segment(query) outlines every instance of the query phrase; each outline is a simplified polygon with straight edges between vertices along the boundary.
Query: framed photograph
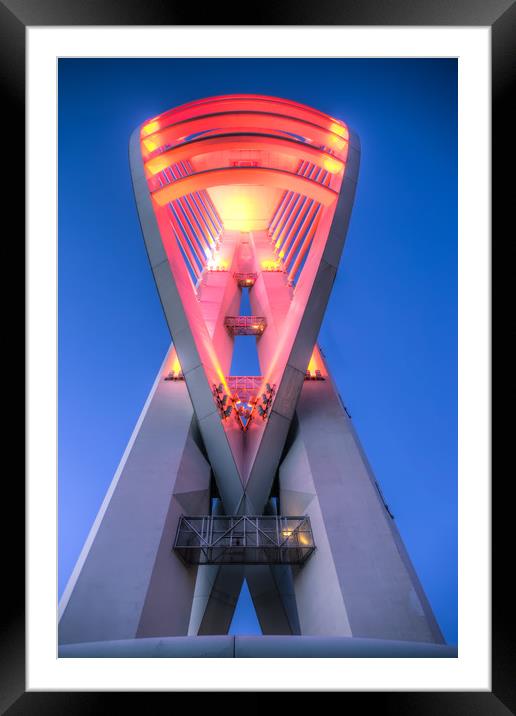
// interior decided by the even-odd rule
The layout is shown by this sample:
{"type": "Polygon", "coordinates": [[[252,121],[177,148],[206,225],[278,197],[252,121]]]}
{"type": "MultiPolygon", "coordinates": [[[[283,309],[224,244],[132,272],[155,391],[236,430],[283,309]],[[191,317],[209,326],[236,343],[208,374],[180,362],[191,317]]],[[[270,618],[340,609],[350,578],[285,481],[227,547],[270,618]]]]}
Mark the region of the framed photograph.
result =
{"type": "MultiPolygon", "coordinates": [[[[491,602],[490,336],[490,137],[508,136],[504,114],[515,9],[507,0],[483,9],[396,5],[386,12],[363,3],[329,12],[306,8],[302,26],[291,15],[265,13],[258,25],[190,24],[190,18],[149,3],[145,10],[114,1],[98,5],[11,2],[1,7],[10,121],[27,122],[27,375],[26,602],[13,590],[13,611],[7,612],[2,707],[12,713],[102,710],[104,691],[345,691],[347,698],[380,699],[391,713],[505,713],[515,708],[509,631],[502,601],[491,602]],[[339,489],[328,475],[354,472],[359,455],[384,532],[357,481],[339,489]],[[167,467],[166,480],[150,462],[151,491],[135,476],[148,459],[144,441],[167,467]],[[165,583],[178,575],[160,566],[164,553],[188,577],[178,602],[165,583]],[[192,408],[170,417],[162,401],[171,391],[192,408]],[[296,306],[293,318],[276,318],[282,290],[296,306]],[[224,302],[222,329],[209,329],[215,299],[224,302]],[[304,460],[311,464],[311,482],[295,489],[304,460]],[[331,227],[350,225],[340,270],[336,271],[345,238],[331,227]],[[374,568],[349,567],[361,550],[374,568]],[[315,404],[308,394],[325,386],[328,395],[315,404]],[[228,457],[221,457],[220,435],[228,434],[228,457]],[[328,427],[312,419],[319,403],[328,427]],[[318,635],[344,637],[329,647],[318,635]],[[185,465],[171,469],[176,450],[185,465]],[[322,276],[334,260],[336,275],[322,276]]],[[[505,522],[500,519],[494,539],[503,543],[505,522]]],[[[493,209],[505,209],[503,185],[493,209]]],[[[9,165],[23,174],[19,157],[9,165]]]]}

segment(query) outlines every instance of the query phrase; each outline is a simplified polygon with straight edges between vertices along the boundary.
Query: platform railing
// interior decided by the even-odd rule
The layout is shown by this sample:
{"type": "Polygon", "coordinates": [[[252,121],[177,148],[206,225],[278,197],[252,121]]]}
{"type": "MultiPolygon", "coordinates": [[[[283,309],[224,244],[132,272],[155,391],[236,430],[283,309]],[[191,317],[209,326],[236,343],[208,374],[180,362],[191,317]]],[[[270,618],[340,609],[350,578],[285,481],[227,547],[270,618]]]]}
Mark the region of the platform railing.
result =
{"type": "Polygon", "coordinates": [[[251,288],[254,284],[257,278],[257,274],[250,272],[245,273],[239,272],[241,273],[235,272],[233,275],[239,286],[242,287],[251,288]]]}
{"type": "Polygon", "coordinates": [[[267,324],[265,317],[259,316],[225,316],[224,324],[229,332],[233,335],[261,335],[265,329],[267,324]]]}
{"type": "Polygon", "coordinates": [[[282,564],[301,565],[309,558],[315,547],[309,516],[217,516],[213,515],[201,516],[184,516],[180,518],[173,549],[186,564],[282,564]]]}

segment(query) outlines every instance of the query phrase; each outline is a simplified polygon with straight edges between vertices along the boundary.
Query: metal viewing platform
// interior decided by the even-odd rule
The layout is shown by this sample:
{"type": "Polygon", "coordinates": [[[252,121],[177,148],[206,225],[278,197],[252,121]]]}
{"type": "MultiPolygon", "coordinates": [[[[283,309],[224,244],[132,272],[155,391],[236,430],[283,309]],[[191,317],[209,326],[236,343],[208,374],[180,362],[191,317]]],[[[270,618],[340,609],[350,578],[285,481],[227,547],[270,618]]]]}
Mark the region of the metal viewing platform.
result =
{"type": "Polygon", "coordinates": [[[263,376],[226,376],[226,383],[233,397],[237,400],[241,400],[245,402],[249,402],[257,399],[263,382],[263,376]]]}
{"type": "Polygon", "coordinates": [[[257,316],[226,316],[224,324],[231,335],[261,335],[267,326],[265,317],[257,316]]]}
{"type": "Polygon", "coordinates": [[[239,272],[232,274],[240,287],[244,287],[251,288],[254,284],[257,278],[257,274],[249,272],[245,273],[239,272]]]}
{"type": "Polygon", "coordinates": [[[173,548],[186,564],[293,564],[301,565],[306,561],[315,549],[309,516],[286,517],[285,516],[181,516],[179,523],[173,548]]]}

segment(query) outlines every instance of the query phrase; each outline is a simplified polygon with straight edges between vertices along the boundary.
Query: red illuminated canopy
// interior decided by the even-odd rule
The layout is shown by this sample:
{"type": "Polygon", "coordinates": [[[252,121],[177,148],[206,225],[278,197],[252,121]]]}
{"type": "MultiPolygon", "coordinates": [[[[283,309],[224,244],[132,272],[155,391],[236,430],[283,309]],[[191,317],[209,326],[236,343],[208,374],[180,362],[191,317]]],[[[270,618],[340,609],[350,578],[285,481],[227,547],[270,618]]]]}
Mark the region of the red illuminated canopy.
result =
{"type": "Polygon", "coordinates": [[[323,380],[326,372],[319,350],[314,347],[346,232],[333,229],[334,218],[346,223],[351,207],[358,165],[356,146],[346,124],[322,112],[287,99],[245,94],[212,97],[188,103],[145,121],[131,141],[133,181],[149,256],[177,354],[165,373],[168,380],[185,380],[228,514],[238,509],[244,494],[261,511],[286,438],[286,433],[304,380],[323,380]],[[230,376],[234,342],[239,335],[255,336],[260,376],[230,376]],[[251,316],[238,315],[242,290],[249,290],[251,316]]]}

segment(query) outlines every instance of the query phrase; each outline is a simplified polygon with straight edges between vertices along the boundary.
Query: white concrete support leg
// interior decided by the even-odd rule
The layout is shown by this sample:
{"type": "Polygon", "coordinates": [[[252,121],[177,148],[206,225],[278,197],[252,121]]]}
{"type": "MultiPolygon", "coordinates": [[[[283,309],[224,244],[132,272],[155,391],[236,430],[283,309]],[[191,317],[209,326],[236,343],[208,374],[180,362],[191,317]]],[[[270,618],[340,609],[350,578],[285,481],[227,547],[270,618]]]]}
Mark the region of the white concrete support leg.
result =
{"type": "MultiPolygon", "coordinates": [[[[188,634],[192,636],[199,635],[223,635],[228,633],[242,586],[244,575],[244,567],[237,565],[224,566],[212,565],[201,565],[198,569],[188,634]]],[[[218,499],[213,502],[212,514],[220,515],[224,514],[222,502],[218,499]]]]}
{"type": "Polygon", "coordinates": [[[302,635],[333,635],[443,643],[443,638],[393,521],[385,506],[350,419],[346,413],[331,380],[305,381],[297,408],[297,419],[291,433],[288,451],[280,467],[280,512],[286,515],[309,514],[317,549],[303,567],[294,569],[294,587],[302,635]]]}
{"type": "Polygon", "coordinates": [[[159,375],[63,596],[60,606],[59,639],[60,644],[123,639],[146,636],[187,635],[195,581],[196,567],[185,567],[171,550],[180,513],[208,513],[209,507],[210,468],[196,442],[196,433],[192,407],[184,381],[164,381],[162,370],[159,375]]]}
{"type": "Polygon", "coordinates": [[[246,568],[245,575],[262,632],[266,635],[283,635],[300,634],[300,629],[290,565],[254,565],[246,568]]]}
{"type": "Polygon", "coordinates": [[[242,586],[244,575],[244,567],[237,565],[222,566],[214,565],[199,566],[188,635],[223,635],[228,633],[242,586]]]}
{"type": "MultiPolygon", "coordinates": [[[[261,565],[242,566],[238,565],[229,566],[205,565],[198,568],[197,578],[189,629],[189,635],[216,635],[227,634],[231,624],[244,579],[246,579],[263,634],[300,634],[290,567],[282,565],[277,566],[261,565]]],[[[213,514],[223,514],[222,504],[218,499],[214,504],[213,514]]]]}

